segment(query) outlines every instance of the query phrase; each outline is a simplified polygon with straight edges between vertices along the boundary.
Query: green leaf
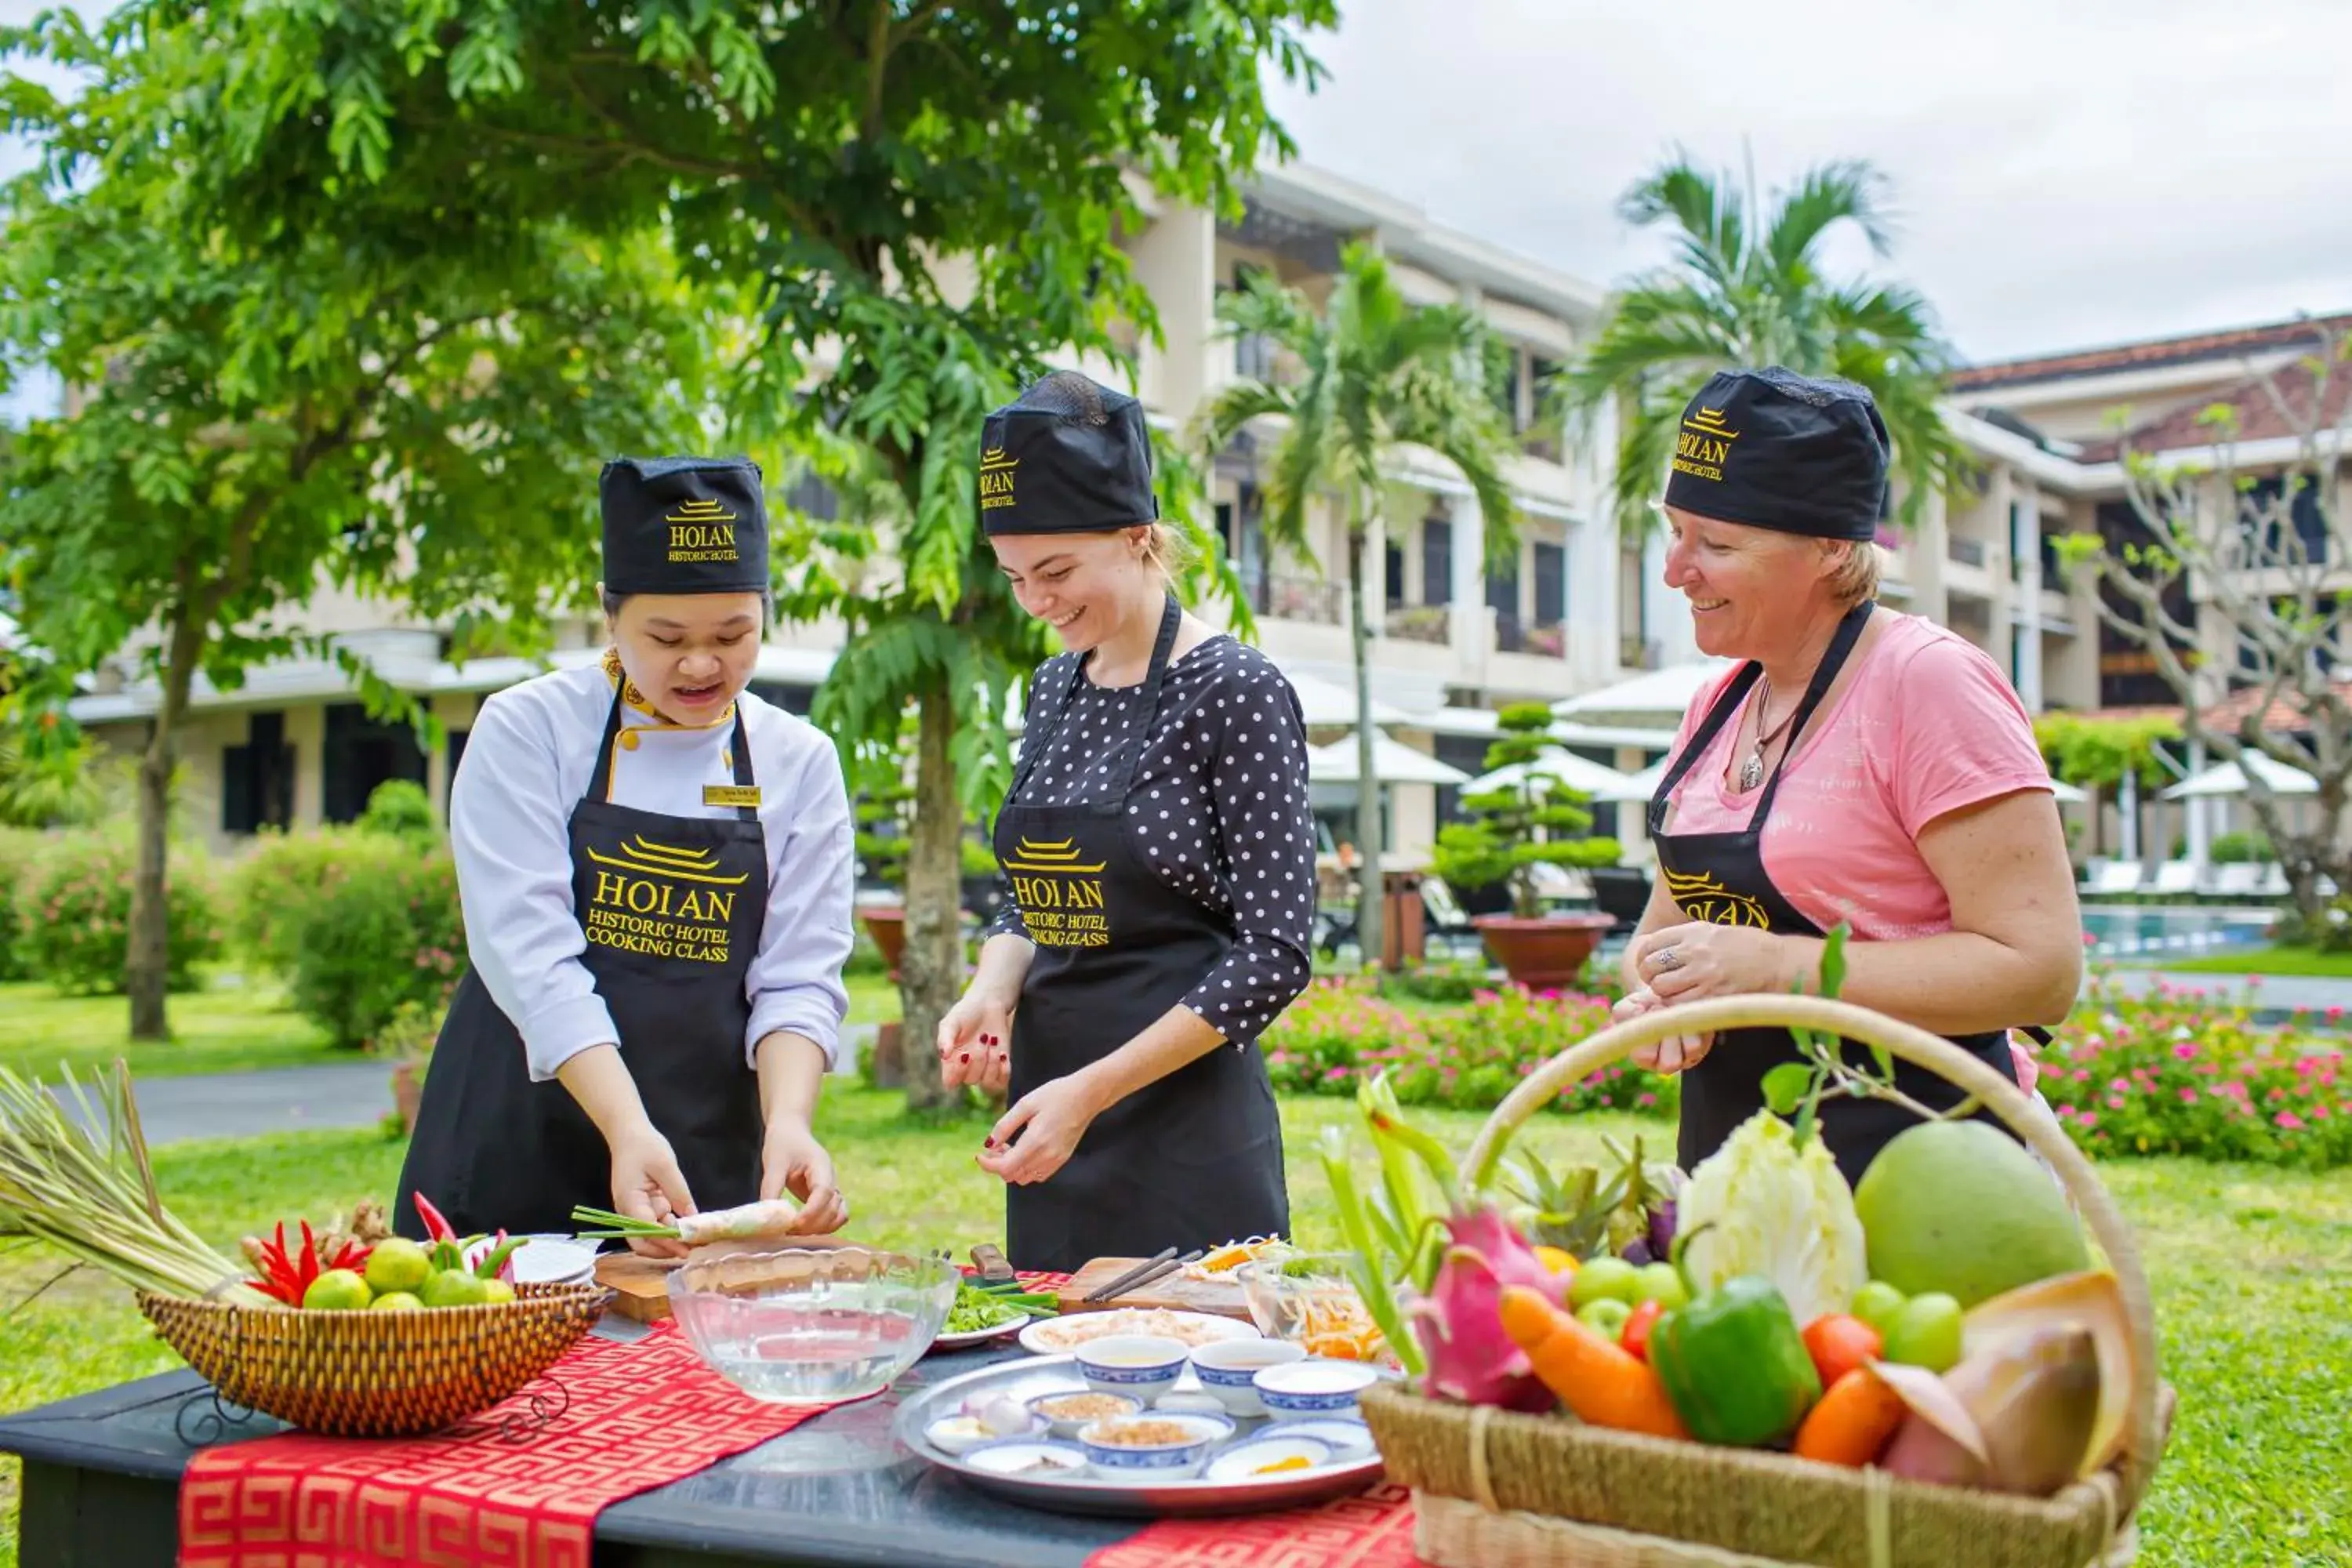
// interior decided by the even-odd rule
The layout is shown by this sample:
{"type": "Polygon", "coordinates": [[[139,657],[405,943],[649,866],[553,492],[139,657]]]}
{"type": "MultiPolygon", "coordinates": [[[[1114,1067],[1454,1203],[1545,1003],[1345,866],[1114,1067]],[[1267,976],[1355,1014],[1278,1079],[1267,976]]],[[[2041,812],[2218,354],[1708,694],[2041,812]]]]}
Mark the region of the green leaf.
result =
{"type": "Polygon", "coordinates": [[[1816,1069],[1801,1063],[1782,1063],[1767,1071],[1760,1082],[1765,1103],[1778,1115],[1788,1117],[1796,1110],[1817,1078],[1816,1069]]]}
{"type": "Polygon", "coordinates": [[[1821,995],[1833,999],[1839,995],[1846,973],[1845,944],[1851,929],[1846,922],[1841,921],[1827,934],[1822,952],[1821,968],[1821,995]]]}

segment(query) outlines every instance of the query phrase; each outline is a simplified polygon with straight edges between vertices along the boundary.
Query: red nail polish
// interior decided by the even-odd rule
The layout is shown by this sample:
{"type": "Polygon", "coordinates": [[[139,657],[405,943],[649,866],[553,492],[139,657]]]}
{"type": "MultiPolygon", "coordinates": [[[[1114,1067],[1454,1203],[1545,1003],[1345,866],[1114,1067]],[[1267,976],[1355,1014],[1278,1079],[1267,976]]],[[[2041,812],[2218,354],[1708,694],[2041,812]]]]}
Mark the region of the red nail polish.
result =
{"type": "Polygon", "coordinates": [[[992,1134],[984,1138],[984,1147],[992,1149],[996,1146],[996,1142],[992,1134]]]}
{"type": "Polygon", "coordinates": [[[971,1059],[971,1054],[968,1052],[961,1053],[960,1059],[961,1063],[969,1063],[971,1059]]]}

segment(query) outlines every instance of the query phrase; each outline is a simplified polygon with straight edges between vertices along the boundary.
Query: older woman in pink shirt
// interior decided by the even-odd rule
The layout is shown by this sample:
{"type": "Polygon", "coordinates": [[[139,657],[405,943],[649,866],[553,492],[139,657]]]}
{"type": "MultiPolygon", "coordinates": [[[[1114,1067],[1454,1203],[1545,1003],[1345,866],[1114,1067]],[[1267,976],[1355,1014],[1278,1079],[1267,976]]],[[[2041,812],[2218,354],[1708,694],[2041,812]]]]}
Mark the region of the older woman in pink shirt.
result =
{"type": "MultiPolygon", "coordinates": [[[[1671,531],[1664,580],[1688,598],[1701,650],[1742,661],[1692,704],[1649,815],[1661,874],[1625,960],[1622,1017],[1710,996],[1815,986],[1824,932],[1849,926],[1845,998],[1944,1036],[2031,1087],[2008,1030],[2061,1022],[2079,993],[2081,923],[2063,835],[2028,714],[2000,671],[1974,646],[1934,623],[1878,606],[1875,535],[1886,493],[1887,437],[1876,408],[1862,388],[1770,370],[1720,373],[1687,408],[1664,503],[1671,531]]],[[[1645,1054],[1645,1065],[1684,1075],[1679,1159],[1687,1170],[1762,1104],[1762,1075],[1797,1052],[1783,1030],[1675,1038],[1645,1054]]],[[[1836,1101],[1822,1108],[1822,1136],[1851,1181],[1911,1118],[1900,1108],[1876,1101],[1836,1101]]],[[[1934,1108],[1956,1104],[1959,1091],[1923,1070],[1898,1064],[1898,1087],[1934,1108]]]]}

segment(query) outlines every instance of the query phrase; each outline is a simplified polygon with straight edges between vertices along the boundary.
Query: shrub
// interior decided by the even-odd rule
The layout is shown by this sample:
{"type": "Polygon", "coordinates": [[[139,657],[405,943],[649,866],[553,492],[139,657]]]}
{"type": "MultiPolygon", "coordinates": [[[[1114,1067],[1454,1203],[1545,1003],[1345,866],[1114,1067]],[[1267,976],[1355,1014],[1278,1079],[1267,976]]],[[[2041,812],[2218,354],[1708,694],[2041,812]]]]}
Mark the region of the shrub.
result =
{"type": "MultiPolygon", "coordinates": [[[[2145,997],[2127,996],[2101,976],[2082,1010],[2042,1054],[2039,1087],[2076,1145],[2095,1155],[2176,1155],[2329,1169],[2352,1162],[2352,1088],[2343,1050],[2315,1048],[2307,1043],[2308,1019],[2299,1016],[2284,1026],[2262,1026],[2244,1005],[2222,1002],[2203,989],[2159,982],[2145,997]]],[[[2341,1009],[2329,1009],[2329,1024],[2341,1022],[2341,1009]]]]}
{"type": "MultiPolygon", "coordinates": [[[[22,949],[30,973],[68,993],[120,993],[125,990],[129,918],[136,853],[131,839],[120,833],[79,832],[56,838],[37,857],[21,898],[22,949]]],[[[173,855],[167,868],[166,904],[169,927],[167,988],[178,992],[198,987],[194,966],[217,955],[224,940],[209,863],[194,855],[173,855]]]]}
{"type": "Polygon", "coordinates": [[[394,779],[381,784],[371,793],[367,805],[355,826],[363,830],[405,838],[431,840],[440,837],[427,790],[413,781],[394,779]]]}
{"type": "Polygon", "coordinates": [[[2230,831],[2215,836],[2209,847],[2209,859],[2215,864],[2249,863],[2267,863],[2274,860],[2275,856],[2266,836],[2259,831],[2230,831]]]}
{"type": "Polygon", "coordinates": [[[299,940],[309,911],[352,855],[357,836],[348,829],[329,827],[286,833],[266,830],[240,858],[227,878],[230,930],[238,950],[251,964],[290,981],[297,966],[299,940]]]}
{"type": "Polygon", "coordinates": [[[317,889],[297,899],[278,938],[291,953],[291,992],[295,1007],[320,1024],[339,1046],[362,1047],[391,1025],[404,1003],[438,1010],[464,965],[464,936],[453,861],[446,849],[436,847],[420,853],[415,844],[372,831],[341,833],[317,889]]]}
{"type": "Polygon", "coordinates": [[[35,830],[0,826],[0,982],[22,980],[30,977],[32,971],[23,932],[23,904],[34,865],[48,841],[46,836],[35,830]]]}
{"type": "MultiPolygon", "coordinates": [[[[1352,1095],[1358,1079],[1386,1068],[1402,1103],[1489,1110],[1547,1058],[1608,1025],[1609,1003],[1598,995],[1532,994],[1518,987],[1477,991],[1466,1005],[1413,1012],[1347,985],[1318,984],[1262,1037],[1270,1073],[1277,1090],[1352,1095]]],[[[1557,1110],[1611,1110],[1671,1116],[1679,1106],[1675,1080],[1623,1063],[1601,1070],[1560,1093],[1557,1110]]]]}

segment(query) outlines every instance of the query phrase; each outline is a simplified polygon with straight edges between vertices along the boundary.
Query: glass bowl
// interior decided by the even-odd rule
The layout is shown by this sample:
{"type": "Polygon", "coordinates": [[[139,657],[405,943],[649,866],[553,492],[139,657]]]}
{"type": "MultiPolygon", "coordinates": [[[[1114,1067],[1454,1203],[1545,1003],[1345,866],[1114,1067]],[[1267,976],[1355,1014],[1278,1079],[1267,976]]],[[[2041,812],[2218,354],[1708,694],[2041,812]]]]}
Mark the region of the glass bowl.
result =
{"type": "Polygon", "coordinates": [[[702,1360],[748,1395],[766,1403],[798,1405],[840,1403],[878,1394],[924,1354],[940,1331],[958,1291],[961,1274],[948,1260],[854,1247],[833,1248],[789,1248],[688,1260],[671,1272],[667,1289],[674,1317],[702,1360]]]}
{"type": "Polygon", "coordinates": [[[1379,1362],[1389,1360],[1388,1348],[1350,1277],[1351,1254],[1297,1252],[1241,1265],[1236,1271],[1252,1320],[1266,1337],[1298,1345],[1310,1355],[1332,1359],[1379,1362]]]}

